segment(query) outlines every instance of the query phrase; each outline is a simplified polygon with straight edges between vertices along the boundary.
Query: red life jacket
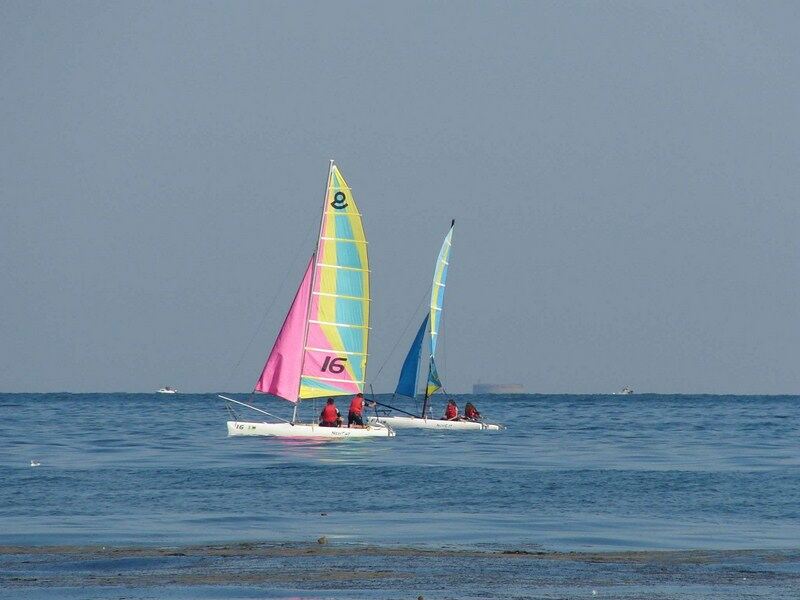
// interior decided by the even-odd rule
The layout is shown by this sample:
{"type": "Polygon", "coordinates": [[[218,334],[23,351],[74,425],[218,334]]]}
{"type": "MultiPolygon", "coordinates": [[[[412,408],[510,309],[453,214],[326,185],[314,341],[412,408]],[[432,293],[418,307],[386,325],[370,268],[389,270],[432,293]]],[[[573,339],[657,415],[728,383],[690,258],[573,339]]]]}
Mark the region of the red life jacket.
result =
{"type": "Polygon", "coordinates": [[[352,401],[349,408],[349,412],[354,414],[361,415],[362,413],[364,401],[363,397],[355,396],[352,401]]]}
{"type": "Polygon", "coordinates": [[[457,416],[458,414],[458,409],[456,405],[452,404],[448,404],[446,408],[445,414],[445,418],[447,419],[451,419],[457,416]]]}
{"type": "Polygon", "coordinates": [[[465,409],[465,416],[468,418],[475,418],[480,416],[480,413],[473,407],[475,406],[470,406],[465,409]]]}
{"type": "Polygon", "coordinates": [[[338,416],[338,412],[336,406],[333,404],[326,404],[322,411],[321,416],[321,421],[324,423],[336,423],[338,416]]]}

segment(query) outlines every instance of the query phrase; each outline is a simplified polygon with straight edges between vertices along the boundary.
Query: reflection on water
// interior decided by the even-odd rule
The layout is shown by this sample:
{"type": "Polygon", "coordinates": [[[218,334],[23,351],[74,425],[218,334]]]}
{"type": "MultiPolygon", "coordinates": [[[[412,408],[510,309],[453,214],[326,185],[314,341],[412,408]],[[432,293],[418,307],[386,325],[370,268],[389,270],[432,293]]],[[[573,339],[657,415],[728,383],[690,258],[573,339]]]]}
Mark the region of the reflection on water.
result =
{"type": "MultiPolygon", "coordinates": [[[[361,438],[351,439],[333,439],[281,438],[258,438],[261,443],[260,447],[264,453],[274,458],[289,461],[311,462],[333,464],[355,464],[361,462],[368,463],[379,459],[382,454],[392,450],[385,447],[385,443],[391,443],[392,438],[380,439],[361,438]],[[364,444],[369,445],[365,450],[364,444]]],[[[252,440],[244,440],[240,443],[252,443],[252,440]]]]}

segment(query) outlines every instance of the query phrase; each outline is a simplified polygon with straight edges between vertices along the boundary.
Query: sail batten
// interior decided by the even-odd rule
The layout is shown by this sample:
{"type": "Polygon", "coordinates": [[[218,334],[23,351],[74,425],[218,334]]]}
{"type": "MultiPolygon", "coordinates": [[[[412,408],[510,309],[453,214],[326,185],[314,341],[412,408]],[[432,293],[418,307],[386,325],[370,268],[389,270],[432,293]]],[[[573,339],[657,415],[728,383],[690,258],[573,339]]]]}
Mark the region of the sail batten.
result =
{"type": "Polygon", "coordinates": [[[347,270],[365,272],[369,272],[369,270],[355,267],[351,267],[342,265],[326,264],[318,263],[316,266],[319,268],[327,268],[347,270]]]}
{"type": "MultiPolygon", "coordinates": [[[[349,351],[340,350],[339,352],[342,354],[354,355],[367,356],[367,353],[363,352],[349,351]]],[[[307,346],[305,349],[311,351],[326,352],[328,350],[321,348],[316,348],[307,346]]]]}
{"type": "Polygon", "coordinates": [[[351,243],[363,244],[367,244],[369,243],[365,240],[354,240],[345,238],[327,237],[322,237],[319,239],[326,240],[339,241],[351,243]]]}
{"type": "Polygon", "coordinates": [[[352,324],[323,321],[315,320],[309,320],[309,323],[313,324],[326,325],[349,328],[370,328],[366,325],[352,324]]]}
{"type": "MultiPolygon", "coordinates": [[[[315,376],[304,375],[303,378],[306,379],[334,382],[341,382],[341,380],[336,378],[329,378],[325,377],[315,376]]],[[[359,383],[363,384],[366,382],[362,380],[363,381],[356,382],[359,383]]]]}
{"type": "MultiPolygon", "coordinates": [[[[312,292],[313,295],[318,296],[322,296],[338,298],[343,299],[358,300],[360,301],[364,299],[356,296],[352,296],[341,294],[330,293],[322,292],[312,292]]],[[[371,302],[371,298],[366,300],[371,302]]]]}

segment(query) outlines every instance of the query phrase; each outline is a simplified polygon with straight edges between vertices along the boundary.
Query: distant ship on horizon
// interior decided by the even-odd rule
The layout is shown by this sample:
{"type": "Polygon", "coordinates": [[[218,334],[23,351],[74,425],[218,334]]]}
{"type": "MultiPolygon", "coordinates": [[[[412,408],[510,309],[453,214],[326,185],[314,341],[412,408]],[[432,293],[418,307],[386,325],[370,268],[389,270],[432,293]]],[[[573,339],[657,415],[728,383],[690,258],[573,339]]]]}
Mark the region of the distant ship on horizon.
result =
{"type": "Polygon", "coordinates": [[[477,395],[482,394],[524,394],[525,392],[524,388],[521,384],[511,383],[503,383],[499,384],[493,383],[477,383],[473,385],[473,394],[477,395]]]}

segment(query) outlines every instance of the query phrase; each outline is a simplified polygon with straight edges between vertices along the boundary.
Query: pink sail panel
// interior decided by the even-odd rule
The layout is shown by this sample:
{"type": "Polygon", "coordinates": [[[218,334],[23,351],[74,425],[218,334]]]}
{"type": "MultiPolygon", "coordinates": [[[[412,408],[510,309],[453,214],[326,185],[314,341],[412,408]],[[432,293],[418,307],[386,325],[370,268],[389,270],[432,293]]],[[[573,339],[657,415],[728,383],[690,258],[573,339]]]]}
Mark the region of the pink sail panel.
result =
{"type": "MultiPolygon", "coordinates": [[[[352,363],[357,363],[360,373],[364,369],[360,366],[363,361],[361,354],[350,354],[337,347],[337,328],[332,326],[310,323],[308,328],[306,344],[306,353],[303,371],[304,380],[303,387],[313,387],[324,395],[348,394],[363,392],[363,382],[354,379],[352,363]],[[336,341],[332,343],[332,338],[336,341]]],[[[319,296],[313,295],[309,314],[314,318],[328,323],[336,318],[336,314],[331,314],[325,310],[325,302],[321,303],[319,296]]],[[[353,331],[355,335],[362,336],[360,328],[353,331]]],[[[301,399],[304,392],[301,387],[301,399]]]]}
{"type": "Polygon", "coordinates": [[[289,311],[267,360],[261,375],[255,387],[255,391],[272,394],[292,402],[297,402],[303,357],[303,346],[309,300],[311,296],[311,283],[314,261],[312,256],[289,311]]]}

